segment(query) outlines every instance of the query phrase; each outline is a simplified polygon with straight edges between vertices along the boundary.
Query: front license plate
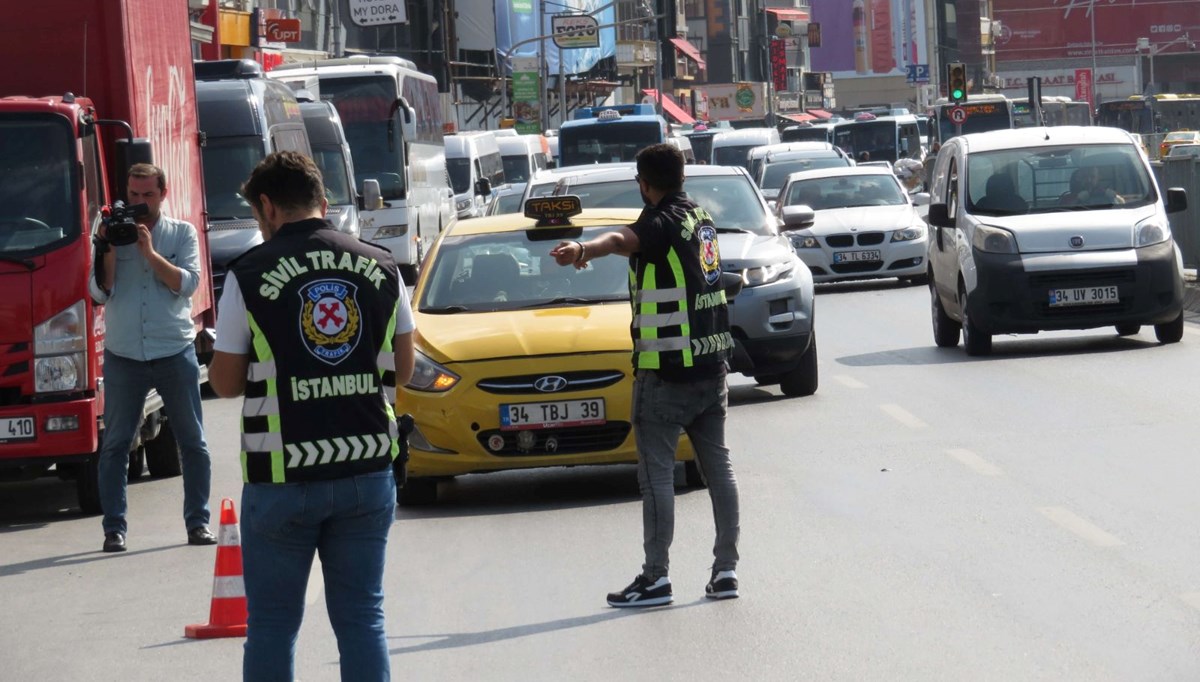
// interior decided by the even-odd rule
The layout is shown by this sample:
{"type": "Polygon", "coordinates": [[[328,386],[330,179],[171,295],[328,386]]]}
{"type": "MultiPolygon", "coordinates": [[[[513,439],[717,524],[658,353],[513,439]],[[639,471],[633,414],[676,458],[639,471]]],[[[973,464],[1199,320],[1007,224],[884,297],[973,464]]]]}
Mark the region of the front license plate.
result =
{"type": "Polygon", "coordinates": [[[35,436],[34,417],[18,417],[16,418],[4,418],[0,419],[0,443],[27,440],[32,440],[35,436]]]}
{"type": "Polygon", "coordinates": [[[1086,305],[1112,304],[1119,302],[1118,287],[1114,285],[1108,286],[1059,289],[1049,289],[1048,300],[1050,307],[1056,307],[1086,305]]]}
{"type": "Polygon", "coordinates": [[[834,252],[834,263],[866,262],[882,260],[881,251],[877,250],[866,250],[862,251],[856,251],[834,252]]]}
{"type": "Polygon", "coordinates": [[[590,398],[590,399],[514,404],[501,404],[499,411],[501,430],[543,429],[604,424],[606,419],[605,412],[605,402],[603,398],[590,398]]]}

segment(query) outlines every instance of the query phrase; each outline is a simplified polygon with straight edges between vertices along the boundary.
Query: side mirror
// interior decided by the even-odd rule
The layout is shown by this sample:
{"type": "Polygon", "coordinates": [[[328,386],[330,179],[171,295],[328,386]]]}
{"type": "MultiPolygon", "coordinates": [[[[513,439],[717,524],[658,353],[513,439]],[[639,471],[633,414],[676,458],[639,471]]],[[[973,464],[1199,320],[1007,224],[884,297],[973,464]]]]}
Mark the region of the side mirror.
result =
{"type": "Polygon", "coordinates": [[[479,196],[490,196],[492,193],[492,186],[490,180],[487,178],[481,178],[476,182],[475,189],[475,194],[479,196]]]}
{"type": "Polygon", "coordinates": [[[930,204],[927,222],[933,226],[951,228],[955,227],[955,221],[954,217],[950,216],[946,204],[937,203],[939,204],[930,204]]]}
{"type": "Polygon", "coordinates": [[[815,218],[815,213],[813,209],[806,205],[793,205],[791,206],[785,206],[782,211],[782,217],[784,226],[783,230],[794,230],[810,227],[814,224],[815,218]]]}
{"type": "Polygon", "coordinates": [[[1178,187],[1173,187],[1167,189],[1166,206],[1167,213],[1175,213],[1187,210],[1188,204],[1186,190],[1178,187]]]}
{"type": "Polygon", "coordinates": [[[381,194],[380,183],[375,179],[367,179],[363,181],[363,191],[359,201],[359,206],[360,210],[377,210],[382,209],[384,205],[381,194]]]}
{"type": "Polygon", "coordinates": [[[725,291],[727,301],[735,298],[741,291],[744,283],[742,274],[733,272],[722,272],[720,278],[720,286],[725,291]]]}
{"type": "Polygon", "coordinates": [[[922,206],[929,205],[931,202],[931,195],[927,192],[918,192],[912,195],[912,201],[915,206],[922,206]]]}

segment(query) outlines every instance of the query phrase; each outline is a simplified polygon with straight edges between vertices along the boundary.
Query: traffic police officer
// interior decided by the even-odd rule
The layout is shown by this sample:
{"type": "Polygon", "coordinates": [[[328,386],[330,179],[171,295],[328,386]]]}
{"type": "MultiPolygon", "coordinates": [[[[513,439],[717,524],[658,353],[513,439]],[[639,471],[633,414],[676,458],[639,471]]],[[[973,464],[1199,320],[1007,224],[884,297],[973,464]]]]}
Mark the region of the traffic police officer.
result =
{"type": "Polygon", "coordinates": [[[320,552],[329,617],[338,640],[342,680],[389,680],[390,668],[384,629],[382,581],[388,531],[394,516],[395,496],[392,463],[399,450],[393,407],[396,381],[408,382],[413,368],[412,319],[407,297],[389,252],[336,231],[324,217],[326,205],[321,174],[308,156],[284,151],[264,158],[242,188],[266,240],[234,262],[223,289],[210,383],[222,398],[245,394],[242,421],[243,514],[241,523],[244,576],[249,614],[243,669],[245,680],[293,680],[295,643],[303,615],[305,591],[314,552],[320,552]]]}
{"type": "Polygon", "coordinates": [[[724,440],[727,408],[726,360],[734,343],[729,329],[726,292],[722,287],[719,247],[712,216],[683,193],[684,159],[677,148],[660,143],[641,150],[637,156],[637,181],[647,207],[635,223],[583,243],[563,241],[550,252],[559,264],[584,268],[591,259],[613,254],[629,256],[635,376],[632,415],[639,457],[639,485],[643,499],[644,564],[641,572],[627,588],[606,597],[612,607],[658,606],[673,601],[668,554],[674,531],[674,474],[675,452],[681,431],[687,433],[696,451],[696,461],[712,499],[716,529],[715,558],[705,595],[716,600],[738,596],[735,569],[738,558],[739,512],[737,484],[724,440]]]}

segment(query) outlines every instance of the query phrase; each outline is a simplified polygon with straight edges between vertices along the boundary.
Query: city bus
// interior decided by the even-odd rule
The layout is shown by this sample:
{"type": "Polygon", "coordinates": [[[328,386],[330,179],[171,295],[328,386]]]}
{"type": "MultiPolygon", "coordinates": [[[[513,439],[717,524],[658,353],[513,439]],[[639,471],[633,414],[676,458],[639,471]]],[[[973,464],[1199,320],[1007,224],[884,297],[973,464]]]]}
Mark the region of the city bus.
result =
{"type": "Polygon", "coordinates": [[[967,102],[957,105],[944,98],[939,99],[932,108],[934,116],[937,140],[944,141],[959,134],[966,134],[1014,128],[1011,101],[1003,95],[986,94],[978,95],[972,94],[967,102]],[[956,125],[948,118],[947,111],[960,105],[968,115],[961,127],[961,133],[957,130],[956,125]]]}
{"type": "Polygon", "coordinates": [[[559,128],[558,166],[567,166],[634,161],[638,151],[647,146],[665,142],[668,135],[668,127],[665,119],[655,113],[653,105],[645,104],[635,104],[598,107],[584,107],[576,110],[574,119],[564,122],[559,128]]]}
{"type": "Polygon", "coordinates": [[[886,161],[893,163],[902,158],[923,159],[923,153],[917,116],[911,114],[901,115],[875,116],[869,112],[856,113],[854,120],[834,124],[831,143],[843,150],[858,162],[863,152],[868,152],[870,161],[886,161]]]}
{"type": "Polygon", "coordinates": [[[383,207],[366,206],[360,215],[361,238],[391,250],[406,283],[415,283],[424,254],[428,252],[437,236],[457,219],[446,169],[442,115],[436,79],[417,70],[415,63],[403,58],[355,56],[276,66],[269,75],[285,82],[305,82],[313,76],[317,76],[320,100],[332,102],[340,117],[352,152],[357,192],[362,196],[366,180],[378,182],[383,207]]]}
{"type": "MultiPolygon", "coordinates": [[[[1046,126],[1059,126],[1063,125],[1082,126],[1088,126],[1093,125],[1090,104],[1085,101],[1073,101],[1070,97],[1060,96],[1042,96],[1043,119],[1046,126]]],[[[1028,97],[1011,98],[1011,104],[1014,128],[1034,127],[1033,113],[1029,103],[1028,97]]]]}
{"type": "Polygon", "coordinates": [[[1193,130],[1200,129],[1200,95],[1178,94],[1160,94],[1150,97],[1132,96],[1127,99],[1104,102],[1098,106],[1097,125],[1120,128],[1132,133],[1146,135],[1181,130],[1193,130]]]}

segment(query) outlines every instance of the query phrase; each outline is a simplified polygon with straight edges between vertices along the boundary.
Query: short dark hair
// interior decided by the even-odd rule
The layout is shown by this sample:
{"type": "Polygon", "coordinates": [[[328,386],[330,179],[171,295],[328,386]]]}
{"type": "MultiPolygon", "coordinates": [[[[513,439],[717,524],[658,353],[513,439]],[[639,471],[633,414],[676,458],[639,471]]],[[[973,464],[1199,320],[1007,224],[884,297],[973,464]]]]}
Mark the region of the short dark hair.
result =
{"type": "Polygon", "coordinates": [[[127,178],[156,178],[159,191],[165,191],[166,187],[166,179],[165,172],[159,167],[155,165],[147,163],[137,163],[130,167],[127,174],[127,178]]]}
{"type": "Polygon", "coordinates": [[[682,189],[684,181],[684,171],[685,159],[680,150],[669,144],[661,143],[642,148],[636,156],[636,166],[638,175],[652,187],[658,190],[666,192],[676,192],[682,189]]]}
{"type": "Polygon", "coordinates": [[[270,154],[257,165],[249,178],[242,186],[241,193],[254,208],[261,211],[261,196],[266,195],[273,204],[284,210],[313,209],[320,206],[325,194],[321,173],[311,158],[299,152],[285,151],[270,154]]]}

